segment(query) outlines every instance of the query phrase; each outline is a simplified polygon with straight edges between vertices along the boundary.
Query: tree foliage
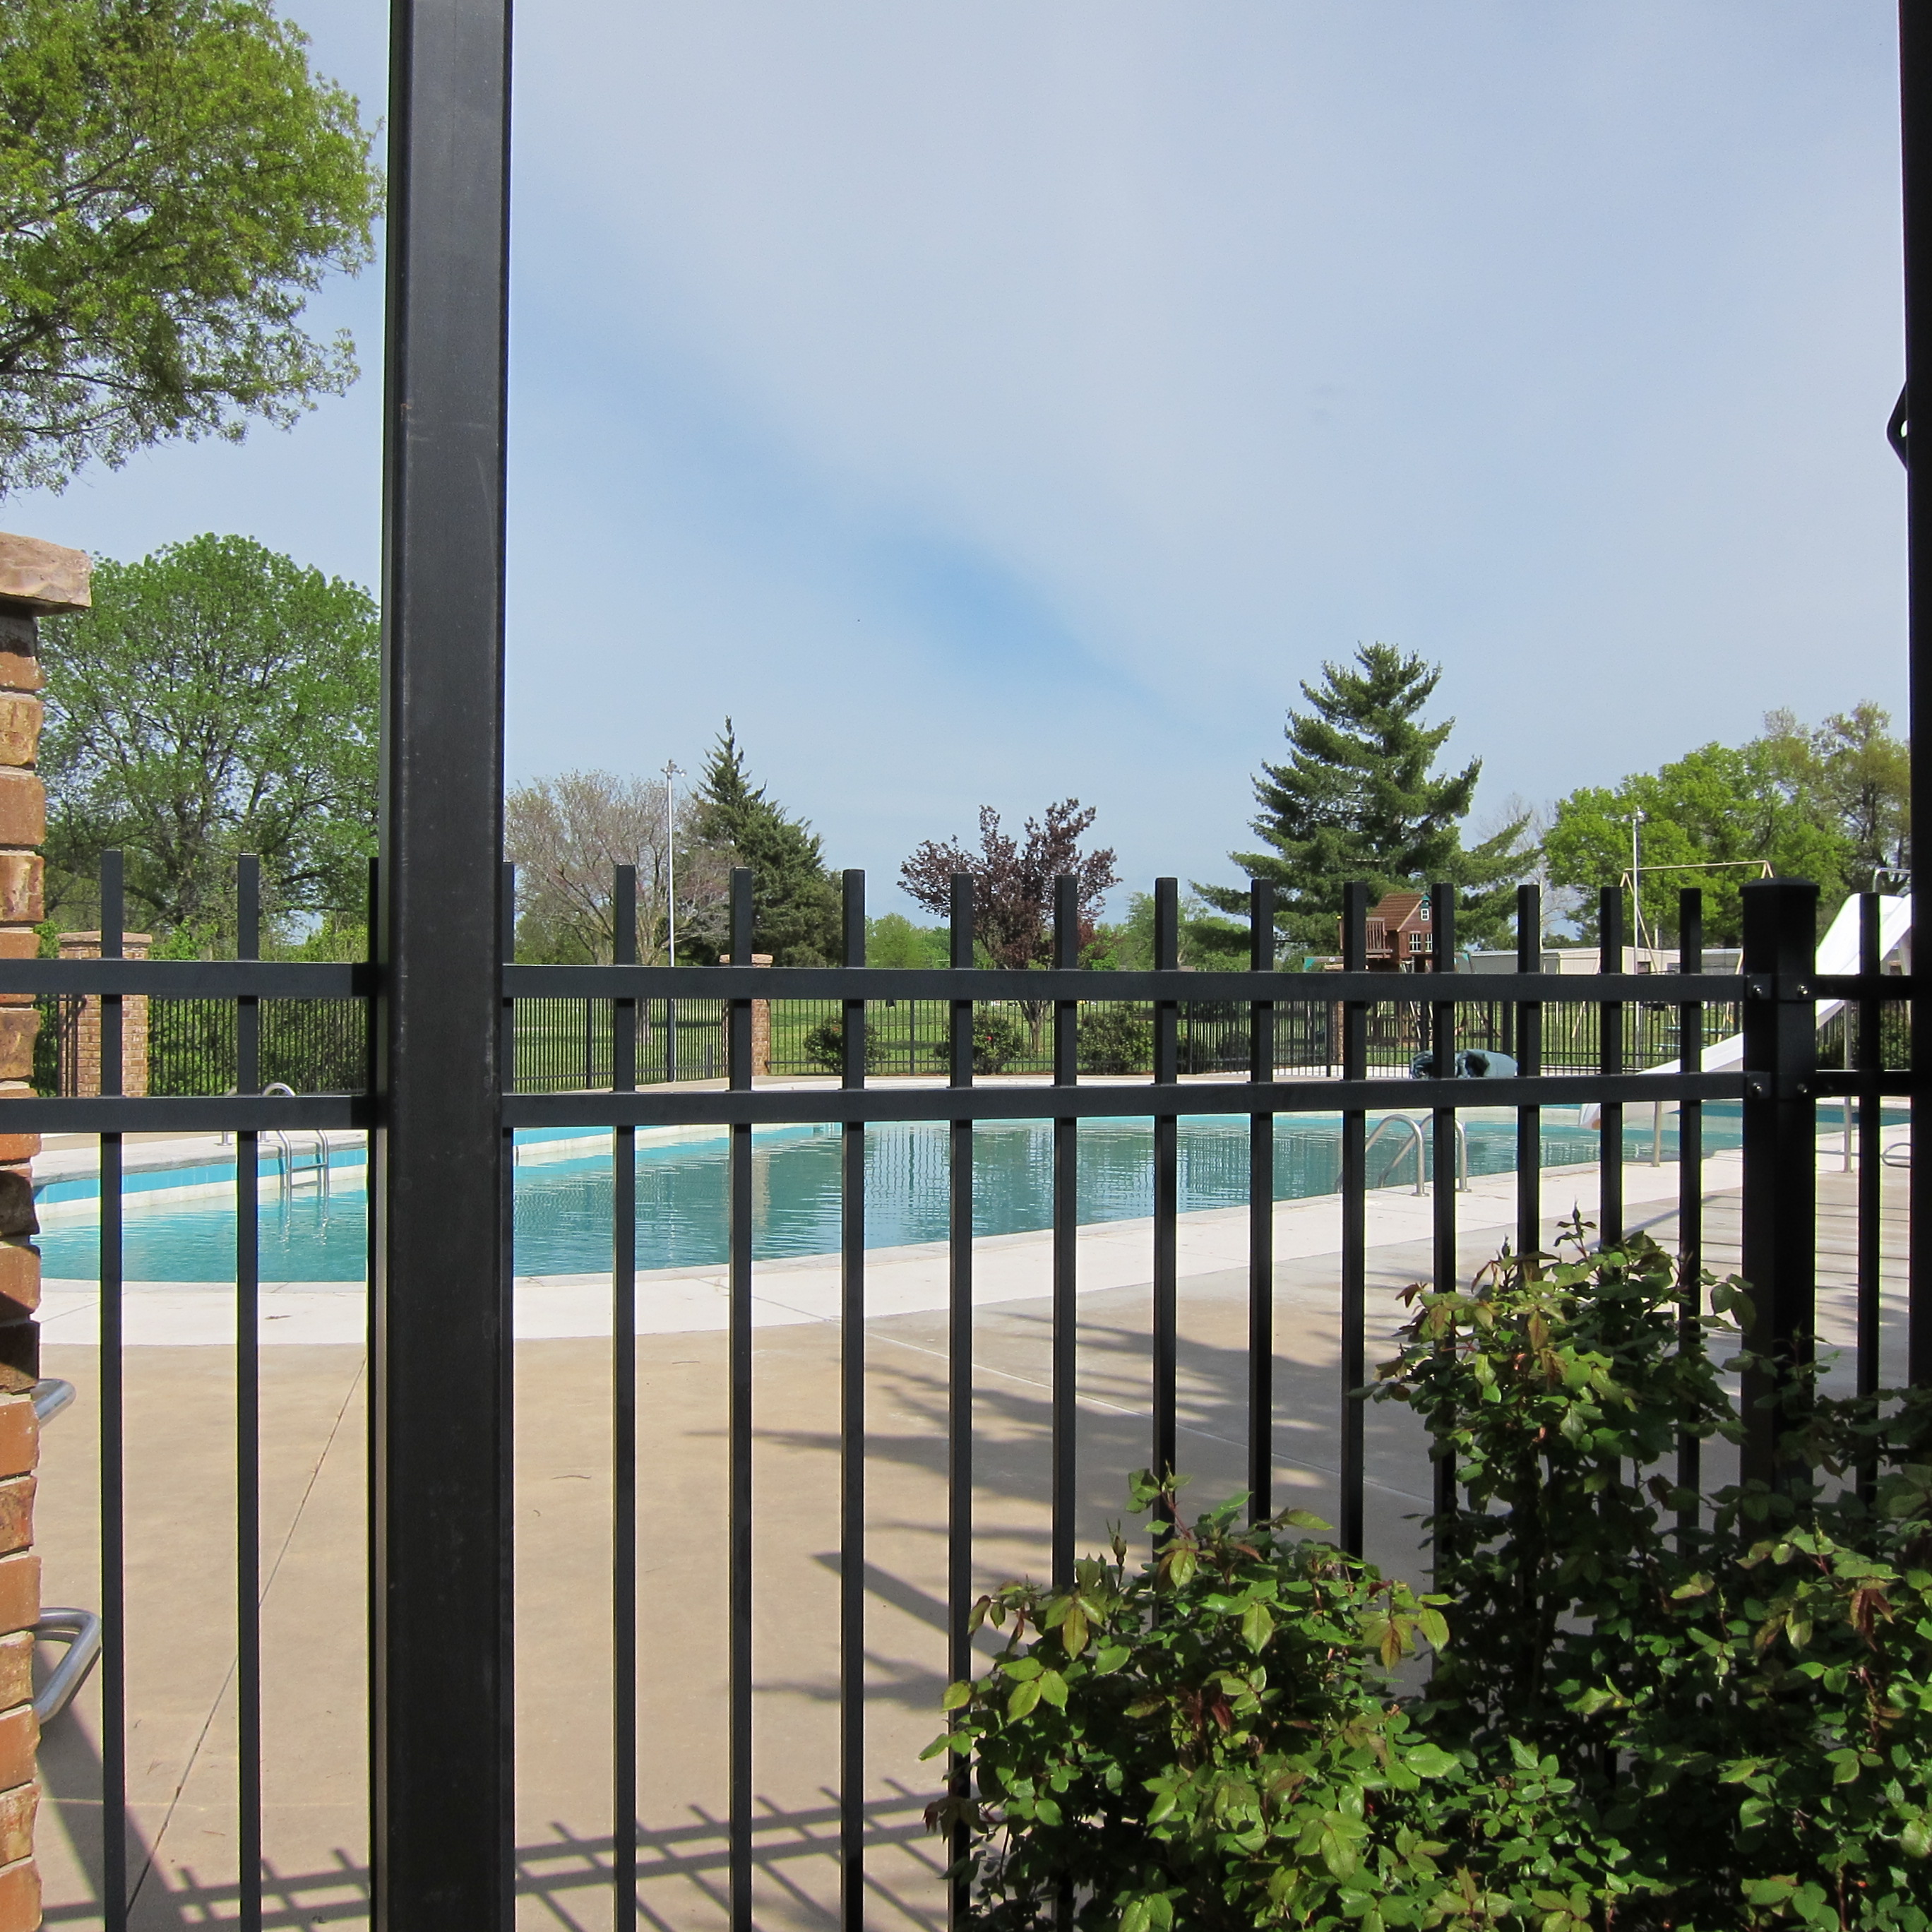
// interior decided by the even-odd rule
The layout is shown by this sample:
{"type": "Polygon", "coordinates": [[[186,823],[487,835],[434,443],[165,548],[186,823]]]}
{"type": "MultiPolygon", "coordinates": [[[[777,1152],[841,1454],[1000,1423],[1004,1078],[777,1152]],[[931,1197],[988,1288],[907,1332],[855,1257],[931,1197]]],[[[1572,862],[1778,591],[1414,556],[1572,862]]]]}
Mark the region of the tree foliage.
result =
{"type": "MultiPolygon", "coordinates": [[[[1502,934],[1510,916],[1510,886],[1531,861],[1522,845],[1526,820],[1516,819],[1470,848],[1463,848],[1460,827],[1472,808],[1481,760],[1439,776],[1434,769],[1456,720],[1426,724],[1420,716],[1443,674],[1416,654],[1380,642],[1359,648],[1351,666],[1324,662],[1321,685],[1301,684],[1306,710],[1289,710],[1284,729],[1290,754],[1283,764],[1264,764],[1253,785],[1260,812],[1251,824],[1267,850],[1229,854],[1249,878],[1276,886],[1278,924],[1291,938],[1324,952],[1334,950],[1345,885],[1366,880],[1373,897],[1397,888],[1423,889],[1437,882],[1460,886],[1459,938],[1484,941],[1502,934]]],[[[1248,898],[1244,888],[1196,885],[1202,897],[1226,914],[1245,916],[1248,898]]]]}
{"type": "MultiPolygon", "coordinates": [[[[1180,967],[1199,970],[1240,970],[1249,964],[1251,948],[1246,926],[1235,927],[1221,918],[1193,891],[1183,896],[1178,908],[1178,956],[1180,967]]],[[[1126,915],[1118,922],[1096,927],[1092,944],[1083,956],[1083,964],[1103,969],[1142,971],[1154,968],[1156,903],[1151,893],[1130,893],[1126,915]]]]}
{"type": "Polygon", "coordinates": [[[873,967],[916,970],[945,968],[948,962],[947,935],[943,926],[919,926],[902,914],[890,913],[867,919],[867,962],[873,967]]]}
{"type": "Polygon", "coordinates": [[[692,829],[699,808],[688,797],[679,802],[674,855],[667,840],[667,785],[662,782],[596,770],[578,770],[512,788],[506,800],[506,855],[517,868],[519,958],[556,963],[607,963],[613,958],[616,931],[614,873],[620,864],[636,868],[638,957],[647,964],[664,957],[670,932],[670,890],[675,886],[680,933],[716,906],[724,892],[724,868],[717,854],[694,841],[692,829]]]}
{"type": "MultiPolygon", "coordinates": [[[[1703,890],[1706,940],[1735,945],[1741,938],[1739,889],[1768,862],[1778,875],[1810,879],[1821,886],[1820,917],[1828,920],[1848,891],[1868,889],[1876,873],[1909,863],[1909,756],[1889,732],[1889,716],[1876,705],[1862,704],[1815,728],[1802,726],[1786,711],[1769,714],[1763,734],[1738,748],[1708,743],[1652,772],[1632,774],[1614,788],[1582,788],[1558,802],[1544,847],[1552,880],[1589,889],[1616,885],[1631,866],[1631,816],[1642,811],[1642,904],[1646,926],[1668,935],[1676,931],[1678,891],[1688,886],[1703,890]]],[[[1594,935],[1594,902],[1586,892],[1580,922],[1594,935]]]]}
{"type": "Polygon", "coordinates": [[[12,0],[0,13],[0,493],[34,484],[61,488],[90,457],[117,465],[138,448],[172,436],[241,437],[251,416],[287,424],[320,394],[340,392],[356,374],[348,336],[319,344],[298,326],[305,298],[331,268],[355,272],[368,260],[381,189],[354,99],[309,69],[305,37],[261,0],[12,0]]]}
{"type": "Polygon", "coordinates": [[[361,908],[376,832],[380,626],[374,601],[362,587],[303,566],[245,538],[207,536],[165,548],[136,563],[96,562],[92,611],[44,621],[49,708],[40,761],[48,790],[50,916],[90,907],[100,852],[122,848],[134,915],[160,930],[224,926],[232,900],[233,860],[244,850],[260,855],[266,901],[279,910],[361,908]]]}
{"type": "Polygon", "coordinates": [[[1072,797],[1047,806],[1042,821],[1029,817],[1019,840],[1002,830],[1000,814],[989,806],[980,808],[980,848],[975,852],[955,840],[922,842],[901,868],[901,884],[916,903],[943,916],[950,916],[952,876],[963,872],[974,880],[975,936],[994,967],[1019,970],[1052,963],[1055,881],[1064,875],[1076,880],[1081,944],[1091,941],[1106,893],[1118,880],[1112,848],[1083,850],[1080,842],[1094,823],[1096,812],[1072,797]]]}
{"type": "MultiPolygon", "coordinates": [[[[808,967],[836,962],[842,952],[842,893],[824,864],[821,842],[806,820],[794,818],[751,780],[729,716],[710,753],[698,791],[693,828],[695,838],[725,864],[748,866],[752,870],[754,901],[754,950],[770,954],[777,965],[808,967]]],[[[693,945],[702,944],[714,959],[729,948],[724,905],[722,902],[698,910],[693,922],[693,945]]]]}

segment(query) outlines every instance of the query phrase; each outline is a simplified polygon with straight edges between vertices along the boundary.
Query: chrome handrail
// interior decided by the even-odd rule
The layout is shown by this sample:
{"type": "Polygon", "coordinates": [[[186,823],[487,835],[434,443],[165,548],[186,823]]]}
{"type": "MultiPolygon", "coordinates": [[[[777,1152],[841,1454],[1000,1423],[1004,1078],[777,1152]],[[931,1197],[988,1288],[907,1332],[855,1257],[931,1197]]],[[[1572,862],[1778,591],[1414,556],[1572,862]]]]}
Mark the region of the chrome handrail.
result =
{"type": "Polygon", "coordinates": [[[76,1391],[73,1383],[58,1378],[44,1378],[36,1382],[31,1394],[38,1425],[43,1427],[75,1401],[76,1391]]]}
{"type": "Polygon", "coordinates": [[[101,1618],[93,1612],[78,1608],[45,1607],[32,1629],[36,1642],[65,1641],[68,1648],[33,1698],[32,1705],[38,1722],[43,1729],[63,1712],[82,1684],[101,1653],[103,1636],[101,1618]]]}
{"type": "MultiPolygon", "coordinates": [[[[1409,1114],[1384,1115],[1368,1136],[1363,1148],[1366,1172],[1366,1155],[1386,1130],[1396,1126],[1406,1126],[1412,1134],[1418,1163],[1414,1193],[1419,1197],[1427,1192],[1426,1140],[1420,1118],[1409,1114]]],[[[1466,1126],[1459,1118],[1454,1122],[1456,1148],[1455,1192],[1468,1192],[1469,1186],[1468,1147],[1466,1126]]],[[[1401,1157],[1400,1153],[1382,1184],[1387,1186],[1401,1157]]],[[[1340,1176],[1338,1170],[1336,1187],[1340,1187],[1340,1176]]]]}
{"type": "MultiPolygon", "coordinates": [[[[68,1649],[32,1700],[38,1723],[43,1729],[64,1710],[83,1683],[101,1653],[103,1633],[101,1619],[94,1612],[78,1608],[44,1606],[32,1629],[35,1642],[66,1641],[68,1649]]],[[[76,1400],[74,1384],[59,1378],[43,1378],[35,1382],[31,1394],[38,1425],[43,1428],[76,1400]]]]}
{"type": "MultiPolygon", "coordinates": [[[[1413,1135],[1417,1164],[1414,1193],[1419,1197],[1425,1193],[1426,1144],[1420,1121],[1410,1114],[1390,1114],[1378,1122],[1364,1142],[1363,1151],[1366,1177],[1366,1155],[1385,1132],[1395,1126],[1406,1126],[1413,1135]]],[[[1401,1157],[1400,1153],[1382,1184],[1386,1186],[1401,1157]]]]}

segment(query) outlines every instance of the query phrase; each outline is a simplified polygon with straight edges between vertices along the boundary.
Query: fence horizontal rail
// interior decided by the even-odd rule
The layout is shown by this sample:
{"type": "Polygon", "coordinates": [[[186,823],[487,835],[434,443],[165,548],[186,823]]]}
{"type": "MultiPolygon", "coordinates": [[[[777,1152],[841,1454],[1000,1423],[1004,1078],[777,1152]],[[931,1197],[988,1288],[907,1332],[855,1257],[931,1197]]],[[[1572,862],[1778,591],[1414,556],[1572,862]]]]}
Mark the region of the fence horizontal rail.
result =
{"type": "MultiPolygon", "coordinates": [[[[1876,992],[1859,976],[1804,975],[1802,991],[1761,975],[1294,974],[919,968],[677,967],[509,964],[502,969],[506,997],[623,999],[955,999],[990,1002],[1078,1000],[1312,1003],[1416,1000],[1462,1004],[1598,1004],[1613,1002],[1670,1004],[1774,998],[1910,1001],[1913,986],[1909,976],[1885,976],[1876,992]]],[[[370,962],[87,959],[0,961],[0,994],[112,994],[181,998],[332,998],[372,997],[379,969],[370,962]]]]}
{"type": "MultiPolygon", "coordinates": [[[[694,999],[952,999],[993,1002],[1072,1000],[1312,1003],[1418,1000],[1476,1004],[1735,1002],[1746,996],[1747,983],[1740,974],[1495,974],[1158,970],[1005,970],[980,968],[792,968],[512,964],[503,968],[505,996],[694,999]]],[[[1909,979],[1886,977],[1881,998],[1909,1000],[1909,979]]],[[[1866,983],[1856,976],[1815,984],[1864,990],[1866,983]]],[[[10,985],[0,968],[0,992],[10,985]]]]}
{"type": "Polygon", "coordinates": [[[528,1127],[633,1126],[1162,1117],[1217,1113],[1234,1116],[1370,1110],[1404,1111],[1528,1106],[1741,1100],[1745,1091],[1744,1076],[1734,1072],[1687,1075],[1594,1074],[1479,1080],[1375,1079],[1261,1082],[1137,1083],[1084,1081],[1076,1088],[1035,1082],[941,1088],[751,1088],[730,1091],[648,1090],[506,1096],[502,1107],[506,1125],[528,1127]]]}
{"type": "Polygon", "coordinates": [[[20,1095],[10,1100],[8,1120],[19,1132],[44,1133],[95,1133],[270,1132],[278,1130],[366,1129],[376,1124],[376,1107],[370,1096],[357,1095],[265,1096],[232,1094],[218,1096],[93,1096],[61,1097],[20,1095]]]}
{"type": "Polygon", "coordinates": [[[0,994],[146,995],[164,998],[298,999],[370,998],[374,992],[376,968],[368,962],[343,963],[240,960],[218,961],[78,958],[13,960],[0,962],[0,994]]]}

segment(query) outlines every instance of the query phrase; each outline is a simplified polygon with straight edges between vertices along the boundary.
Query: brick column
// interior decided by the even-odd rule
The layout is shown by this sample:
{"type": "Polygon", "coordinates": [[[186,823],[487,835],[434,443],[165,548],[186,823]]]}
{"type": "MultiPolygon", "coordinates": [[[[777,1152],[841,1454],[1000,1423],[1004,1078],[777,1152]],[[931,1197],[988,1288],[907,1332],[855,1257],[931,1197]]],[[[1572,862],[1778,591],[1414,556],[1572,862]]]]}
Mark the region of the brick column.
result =
{"type": "MultiPolygon", "coordinates": [[[[40,1256],[30,1240],[35,1231],[30,1162],[40,1147],[38,1135],[0,1132],[0,1932],[30,1932],[40,1924],[40,1882],[33,1855],[38,1726],[32,1706],[32,1630],[40,1612],[39,1559],[32,1551],[38,1427],[30,1396],[39,1372],[36,1310],[40,1293],[40,1256]]],[[[0,532],[0,958],[32,958],[38,950],[34,927],[43,917],[44,790],[34,770],[42,715],[37,617],[89,608],[89,561],[82,552],[0,532]]],[[[0,995],[0,1100],[30,1093],[38,1014],[28,995],[0,995]]]]}
{"type": "MultiPolygon", "coordinates": [[[[62,1094],[67,1097],[98,1096],[101,1092],[101,998],[97,994],[82,995],[76,1010],[64,1016],[60,1065],[62,1094]]],[[[146,996],[129,994],[122,998],[122,1094],[144,1096],[148,1091],[148,1002],[146,996]]],[[[99,958],[101,934],[97,931],[59,934],[60,956],[64,959],[99,958]]],[[[130,959],[146,958],[152,935],[142,933],[124,933],[122,956],[130,959]]]]}
{"type": "MultiPolygon", "coordinates": [[[[772,1028],[770,1001],[758,999],[752,1003],[752,1053],[753,1076],[769,1075],[770,1069],[772,1028]]],[[[772,964],[773,955],[753,953],[751,963],[754,968],[769,968],[772,964]]],[[[732,962],[730,955],[720,955],[720,964],[728,965],[732,962]]]]}

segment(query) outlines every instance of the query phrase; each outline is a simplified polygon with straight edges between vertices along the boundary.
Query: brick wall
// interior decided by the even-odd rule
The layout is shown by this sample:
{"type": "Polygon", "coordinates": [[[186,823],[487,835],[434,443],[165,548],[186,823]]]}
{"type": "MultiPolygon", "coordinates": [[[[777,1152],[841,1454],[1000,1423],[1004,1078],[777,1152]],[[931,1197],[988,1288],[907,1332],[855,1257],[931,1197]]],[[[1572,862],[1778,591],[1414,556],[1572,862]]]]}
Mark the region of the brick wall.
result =
{"type": "MultiPolygon", "coordinates": [[[[84,995],[64,1024],[67,1033],[60,1052],[61,1093],[66,1096],[95,1096],[100,1094],[102,1000],[97,994],[84,995]]],[[[146,995],[128,995],[122,998],[122,1094],[144,1096],[148,1091],[148,1000],[146,995]]],[[[59,934],[60,956],[64,959],[99,958],[101,934],[97,931],[59,934]]],[[[144,933],[123,933],[123,957],[146,958],[152,936],[144,933]]]]}
{"type": "MultiPolygon", "coordinates": [[[[752,1002],[752,1075],[768,1076],[770,1070],[772,1035],[771,1004],[768,1000],[756,1000],[752,1002]]],[[[774,955],[753,953],[750,962],[754,968],[772,966],[774,955]]],[[[730,964],[731,955],[720,955],[721,964],[730,964]]]]}
{"type": "MultiPolygon", "coordinates": [[[[32,1246],[32,1157],[40,1150],[38,1136],[0,1131],[0,1932],[31,1932],[40,1924],[40,1884],[33,1856],[38,1728],[32,1704],[32,1628],[39,1615],[39,1564],[32,1550],[38,1430],[31,1396],[38,1372],[39,1253],[32,1246]]],[[[41,908],[45,794],[34,770],[42,716],[37,620],[41,614],[88,608],[89,563],[84,553],[0,532],[0,958],[30,958],[36,953],[41,908]]],[[[0,1100],[29,1093],[38,1014],[27,995],[0,995],[0,1100]]]]}

